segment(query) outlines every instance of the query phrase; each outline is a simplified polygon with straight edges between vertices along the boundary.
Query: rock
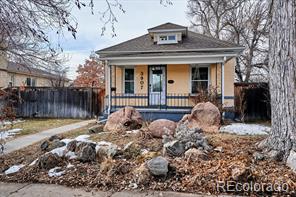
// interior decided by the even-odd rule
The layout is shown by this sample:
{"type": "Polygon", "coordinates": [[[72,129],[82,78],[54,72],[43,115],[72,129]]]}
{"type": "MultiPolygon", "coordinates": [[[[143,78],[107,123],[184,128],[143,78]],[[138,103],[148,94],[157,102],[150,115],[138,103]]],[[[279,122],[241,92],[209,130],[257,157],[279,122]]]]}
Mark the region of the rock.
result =
{"type": "Polygon", "coordinates": [[[206,154],[204,154],[206,153],[200,150],[195,148],[192,148],[188,150],[185,153],[185,158],[187,161],[191,161],[194,162],[200,160],[206,160],[208,158],[206,154]]]}
{"type": "Polygon", "coordinates": [[[86,146],[90,146],[94,148],[95,150],[96,148],[96,144],[95,143],[87,142],[81,142],[77,141],[76,147],[75,150],[76,155],[79,151],[81,151],[82,148],[86,146]]]}
{"type": "Polygon", "coordinates": [[[236,181],[243,182],[248,181],[251,175],[251,170],[244,165],[245,164],[240,164],[240,165],[233,168],[231,172],[232,179],[236,181]]]}
{"type": "Polygon", "coordinates": [[[37,166],[41,169],[45,169],[48,170],[53,168],[61,164],[62,163],[62,159],[55,154],[54,154],[50,152],[46,153],[45,154],[40,156],[37,162],[37,166]]]}
{"type": "Polygon", "coordinates": [[[274,150],[270,150],[272,151],[267,152],[266,157],[271,160],[276,161],[282,161],[284,156],[284,155],[283,151],[274,150]]]}
{"type": "Polygon", "coordinates": [[[166,176],[168,172],[168,161],[163,157],[159,156],[157,157],[152,159],[147,162],[147,167],[150,173],[155,176],[166,176]]]}
{"type": "Polygon", "coordinates": [[[48,140],[51,142],[55,140],[62,140],[63,138],[57,135],[52,135],[54,136],[51,136],[48,140]]]}
{"type": "Polygon", "coordinates": [[[296,152],[295,150],[291,150],[289,156],[288,156],[286,165],[292,169],[292,170],[296,172],[296,152]]]}
{"type": "Polygon", "coordinates": [[[95,160],[96,158],[96,151],[95,147],[90,144],[92,143],[89,143],[82,145],[77,153],[77,159],[83,162],[90,162],[95,160]]]}
{"type": "Polygon", "coordinates": [[[188,127],[191,128],[201,128],[203,131],[208,132],[218,132],[220,126],[221,120],[221,115],[219,109],[214,105],[210,102],[205,102],[207,103],[201,102],[203,103],[199,103],[192,109],[191,114],[188,114],[184,116],[183,117],[179,123],[188,123],[188,127]]]}
{"type": "Polygon", "coordinates": [[[259,152],[254,152],[253,157],[255,161],[260,161],[264,160],[264,154],[263,154],[259,152]]]}
{"type": "Polygon", "coordinates": [[[149,126],[148,128],[152,136],[158,138],[162,138],[163,135],[172,136],[174,135],[177,124],[174,122],[170,120],[164,119],[160,119],[153,121],[149,126]]]}
{"type": "Polygon", "coordinates": [[[111,158],[115,156],[116,155],[118,150],[118,146],[114,144],[108,144],[110,145],[105,144],[107,145],[97,145],[96,147],[96,151],[97,159],[101,162],[108,157],[112,157],[111,158]]]}
{"type": "Polygon", "coordinates": [[[103,131],[104,126],[100,124],[93,126],[88,129],[89,133],[92,134],[104,132],[103,131]]]}
{"type": "Polygon", "coordinates": [[[62,147],[66,145],[66,143],[59,140],[60,139],[56,139],[54,140],[50,143],[49,150],[52,150],[56,148],[62,147]]]}
{"type": "Polygon", "coordinates": [[[104,127],[104,131],[118,132],[122,132],[132,130],[140,129],[142,126],[144,122],[142,117],[140,113],[135,109],[132,107],[127,107],[120,109],[120,110],[109,115],[108,119],[104,127]]]}
{"type": "Polygon", "coordinates": [[[78,141],[74,140],[70,141],[67,145],[67,147],[66,147],[68,151],[75,152],[77,145],[78,141]]]}
{"type": "Polygon", "coordinates": [[[165,146],[163,146],[164,152],[163,150],[164,154],[164,155],[175,156],[181,156],[185,151],[185,144],[181,143],[179,140],[175,140],[170,142],[169,142],[163,145],[165,146]]]}
{"type": "Polygon", "coordinates": [[[46,151],[47,150],[49,146],[49,142],[46,140],[47,141],[42,142],[40,146],[40,147],[42,151],[46,151]]]}
{"type": "Polygon", "coordinates": [[[214,151],[219,152],[223,152],[223,147],[221,146],[219,146],[215,148],[214,151]]]}
{"type": "Polygon", "coordinates": [[[127,143],[123,149],[123,152],[124,158],[128,159],[132,159],[135,158],[141,154],[141,147],[137,144],[136,144],[133,142],[129,142],[128,145],[127,143]]]}
{"type": "Polygon", "coordinates": [[[204,150],[208,151],[212,149],[212,148],[208,143],[207,138],[202,134],[202,130],[198,128],[191,128],[185,123],[181,123],[180,125],[179,123],[176,129],[176,133],[175,136],[177,140],[184,144],[185,150],[187,150],[191,148],[201,148],[204,150]]]}
{"type": "Polygon", "coordinates": [[[140,167],[136,168],[133,172],[133,174],[135,178],[136,183],[139,184],[145,184],[149,183],[150,179],[150,174],[148,169],[145,163],[143,163],[140,167]]]}

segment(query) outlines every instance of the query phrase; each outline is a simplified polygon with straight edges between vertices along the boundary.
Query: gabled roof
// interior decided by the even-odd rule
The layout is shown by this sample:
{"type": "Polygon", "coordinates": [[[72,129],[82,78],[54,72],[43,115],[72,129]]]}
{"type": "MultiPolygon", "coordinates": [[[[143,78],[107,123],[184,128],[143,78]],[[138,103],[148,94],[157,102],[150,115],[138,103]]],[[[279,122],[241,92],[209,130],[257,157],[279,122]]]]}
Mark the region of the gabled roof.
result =
{"type": "Polygon", "coordinates": [[[144,53],[167,52],[184,52],[203,51],[234,50],[242,50],[243,47],[239,45],[217,39],[194,32],[188,31],[187,36],[182,39],[182,42],[174,44],[165,44],[161,45],[155,44],[152,40],[150,35],[146,34],[141,36],[121,43],[98,51],[97,52],[101,57],[116,56],[116,54],[125,53],[144,53]]]}
{"type": "MultiPolygon", "coordinates": [[[[40,69],[25,65],[13,62],[8,62],[7,71],[7,72],[14,73],[30,75],[42,78],[46,78],[53,79],[59,78],[59,76],[57,75],[44,70],[40,69]]],[[[65,80],[70,80],[66,78],[65,78],[65,80]]]]}
{"type": "Polygon", "coordinates": [[[162,24],[148,29],[149,32],[157,30],[162,30],[177,29],[187,29],[187,27],[171,23],[167,22],[169,23],[162,24]]]}

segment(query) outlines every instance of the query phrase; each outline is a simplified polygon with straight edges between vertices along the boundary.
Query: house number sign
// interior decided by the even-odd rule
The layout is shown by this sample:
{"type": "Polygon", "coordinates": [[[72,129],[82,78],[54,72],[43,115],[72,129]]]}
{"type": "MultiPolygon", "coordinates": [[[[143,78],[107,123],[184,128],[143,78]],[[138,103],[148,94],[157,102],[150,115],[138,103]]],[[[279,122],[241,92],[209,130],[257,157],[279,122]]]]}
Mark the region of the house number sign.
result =
{"type": "Polygon", "coordinates": [[[142,71],[140,74],[140,85],[141,91],[143,89],[144,85],[144,76],[143,78],[144,73],[142,71]]]}

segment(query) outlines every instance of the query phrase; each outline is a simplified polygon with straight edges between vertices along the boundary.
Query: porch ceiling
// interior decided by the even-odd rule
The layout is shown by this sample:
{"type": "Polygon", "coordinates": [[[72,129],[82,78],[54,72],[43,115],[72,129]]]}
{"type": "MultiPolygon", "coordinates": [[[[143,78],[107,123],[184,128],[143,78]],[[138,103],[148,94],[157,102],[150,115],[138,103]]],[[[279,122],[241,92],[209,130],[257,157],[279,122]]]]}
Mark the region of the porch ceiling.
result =
{"type": "Polygon", "coordinates": [[[108,64],[111,65],[119,65],[117,66],[124,65],[149,65],[170,64],[186,64],[207,63],[220,63],[224,62],[226,57],[226,60],[236,56],[236,54],[217,54],[215,55],[198,55],[176,56],[160,56],[138,57],[119,57],[105,58],[101,58],[101,60],[108,60],[108,64]]]}

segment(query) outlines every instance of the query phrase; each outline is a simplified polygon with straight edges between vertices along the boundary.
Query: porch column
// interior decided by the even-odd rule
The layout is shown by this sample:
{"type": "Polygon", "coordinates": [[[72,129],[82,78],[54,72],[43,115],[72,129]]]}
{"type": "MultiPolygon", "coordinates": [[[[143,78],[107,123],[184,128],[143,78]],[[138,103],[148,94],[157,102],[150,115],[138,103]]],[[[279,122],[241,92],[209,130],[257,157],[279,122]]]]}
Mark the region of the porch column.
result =
{"type": "Polygon", "coordinates": [[[222,99],[221,97],[222,103],[222,107],[224,103],[224,83],[225,85],[224,78],[225,78],[224,75],[224,65],[226,58],[225,56],[224,59],[222,63],[221,64],[221,95],[222,99]]]}
{"type": "Polygon", "coordinates": [[[112,102],[111,104],[112,100],[111,98],[112,90],[111,92],[112,80],[112,72],[111,65],[108,64],[108,61],[107,63],[107,67],[108,83],[108,110],[107,112],[109,116],[111,112],[111,108],[112,102]]]}

